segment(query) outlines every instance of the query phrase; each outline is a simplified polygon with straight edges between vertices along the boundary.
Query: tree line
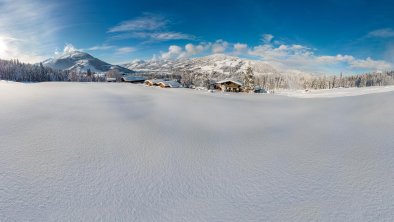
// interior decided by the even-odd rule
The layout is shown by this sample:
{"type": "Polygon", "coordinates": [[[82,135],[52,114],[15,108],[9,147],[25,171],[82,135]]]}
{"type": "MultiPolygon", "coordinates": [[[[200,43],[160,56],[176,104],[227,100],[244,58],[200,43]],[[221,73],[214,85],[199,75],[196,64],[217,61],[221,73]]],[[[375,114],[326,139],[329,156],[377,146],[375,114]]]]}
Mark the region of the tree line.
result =
{"type": "Polygon", "coordinates": [[[0,79],[21,82],[35,82],[58,81],[105,81],[105,77],[101,77],[96,75],[95,73],[88,70],[84,73],[73,70],[59,70],[50,68],[45,66],[41,63],[37,65],[35,64],[31,64],[23,63],[18,60],[0,60],[0,79]]]}

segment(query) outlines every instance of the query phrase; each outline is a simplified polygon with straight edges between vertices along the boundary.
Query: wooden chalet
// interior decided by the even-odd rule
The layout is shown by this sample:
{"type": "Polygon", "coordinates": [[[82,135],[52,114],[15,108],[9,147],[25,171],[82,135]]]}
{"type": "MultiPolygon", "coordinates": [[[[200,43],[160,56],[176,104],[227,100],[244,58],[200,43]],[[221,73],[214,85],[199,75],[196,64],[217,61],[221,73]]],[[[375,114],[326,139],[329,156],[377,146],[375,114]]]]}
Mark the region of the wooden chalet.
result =
{"type": "Polygon", "coordinates": [[[243,84],[241,82],[234,80],[230,79],[226,79],[221,81],[216,82],[215,87],[215,89],[222,90],[220,91],[227,92],[241,92],[243,84]]]}

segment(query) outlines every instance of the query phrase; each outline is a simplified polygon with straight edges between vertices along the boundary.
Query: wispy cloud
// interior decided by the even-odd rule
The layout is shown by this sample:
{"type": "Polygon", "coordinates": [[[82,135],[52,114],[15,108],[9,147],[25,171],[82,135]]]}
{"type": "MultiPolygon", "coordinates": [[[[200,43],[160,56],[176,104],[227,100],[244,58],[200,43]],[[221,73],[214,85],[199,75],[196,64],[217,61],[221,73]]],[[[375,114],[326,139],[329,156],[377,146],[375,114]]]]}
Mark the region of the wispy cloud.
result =
{"type": "Polygon", "coordinates": [[[117,47],[113,45],[109,45],[103,44],[101,45],[99,45],[93,46],[89,48],[88,48],[84,50],[91,51],[97,51],[108,50],[116,48],[117,47]]]}
{"type": "Polygon", "coordinates": [[[166,27],[169,22],[166,18],[160,15],[157,15],[149,13],[144,13],[144,15],[131,20],[124,21],[113,27],[108,30],[109,33],[121,32],[138,31],[148,31],[146,30],[154,31],[158,30],[163,29],[166,27]]]}
{"type": "Polygon", "coordinates": [[[17,58],[26,62],[37,62],[43,60],[47,54],[55,48],[56,34],[59,29],[59,19],[56,15],[52,14],[58,10],[59,3],[52,1],[45,1],[39,0],[35,1],[27,0],[0,0],[0,36],[1,42],[5,45],[4,49],[0,51],[0,58],[8,59],[17,58]]]}
{"type": "Polygon", "coordinates": [[[113,36],[112,35],[112,39],[118,40],[127,39],[132,39],[130,38],[144,40],[144,43],[151,42],[159,41],[176,40],[190,40],[195,39],[195,36],[182,33],[178,32],[133,32],[131,33],[123,33],[113,36]]]}
{"type": "Polygon", "coordinates": [[[178,32],[161,32],[159,33],[150,33],[152,34],[148,35],[149,37],[150,38],[156,40],[179,40],[183,39],[186,40],[190,40],[196,38],[192,35],[186,34],[178,32]]]}
{"type": "Polygon", "coordinates": [[[112,40],[131,39],[141,39],[145,42],[165,41],[172,40],[190,40],[196,37],[192,35],[179,32],[175,32],[168,29],[171,25],[171,21],[164,16],[146,13],[142,16],[131,20],[124,21],[108,30],[108,33],[112,34],[111,38],[112,40]]]}
{"type": "Polygon", "coordinates": [[[372,31],[368,33],[367,37],[386,38],[390,38],[394,37],[394,30],[390,28],[386,28],[382,29],[379,29],[372,31]]]}
{"type": "Polygon", "coordinates": [[[118,48],[116,51],[117,54],[127,54],[135,51],[137,50],[133,47],[120,47],[122,48],[118,48]]]}

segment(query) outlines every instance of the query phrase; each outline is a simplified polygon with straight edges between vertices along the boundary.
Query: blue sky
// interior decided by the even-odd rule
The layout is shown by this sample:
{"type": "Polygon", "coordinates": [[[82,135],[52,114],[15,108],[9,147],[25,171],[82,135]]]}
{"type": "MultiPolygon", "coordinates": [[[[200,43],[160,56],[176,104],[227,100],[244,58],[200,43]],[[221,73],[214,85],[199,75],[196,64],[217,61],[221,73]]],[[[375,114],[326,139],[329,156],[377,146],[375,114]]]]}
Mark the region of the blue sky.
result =
{"type": "Polygon", "coordinates": [[[335,0],[318,1],[252,0],[217,1],[213,0],[185,1],[132,0],[127,1],[81,0],[70,0],[62,2],[45,0],[0,0],[0,58],[17,58],[27,62],[36,62],[63,52],[63,47],[85,51],[108,62],[118,64],[129,62],[135,59],[147,59],[158,58],[171,59],[203,56],[215,53],[220,53],[265,61],[280,69],[324,73],[355,73],[370,71],[393,69],[394,55],[394,2],[386,0],[349,0],[345,1],[335,0]]]}

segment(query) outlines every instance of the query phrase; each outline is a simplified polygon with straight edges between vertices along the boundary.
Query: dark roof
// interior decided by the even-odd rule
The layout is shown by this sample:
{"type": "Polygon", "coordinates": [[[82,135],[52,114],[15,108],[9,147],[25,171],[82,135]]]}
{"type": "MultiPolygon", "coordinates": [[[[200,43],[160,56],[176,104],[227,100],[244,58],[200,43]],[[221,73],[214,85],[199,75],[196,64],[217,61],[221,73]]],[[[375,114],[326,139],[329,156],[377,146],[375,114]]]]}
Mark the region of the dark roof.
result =
{"type": "Polygon", "coordinates": [[[146,79],[145,77],[137,76],[124,76],[126,77],[122,77],[123,81],[128,82],[134,82],[145,81],[146,79]]]}

